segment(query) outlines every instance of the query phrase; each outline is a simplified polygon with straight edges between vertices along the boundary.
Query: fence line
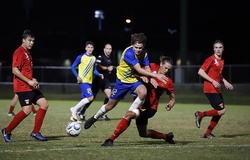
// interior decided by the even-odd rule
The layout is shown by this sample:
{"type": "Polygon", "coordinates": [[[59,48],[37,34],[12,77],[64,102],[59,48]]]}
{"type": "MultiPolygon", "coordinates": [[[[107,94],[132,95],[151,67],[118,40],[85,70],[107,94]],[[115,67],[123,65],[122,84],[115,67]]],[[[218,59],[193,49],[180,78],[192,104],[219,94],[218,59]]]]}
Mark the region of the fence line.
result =
{"type": "MultiPolygon", "coordinates": [[[[37,78],[39,82],[50,83],[75,83],[76,79],[71,71],[69,66],[34,66],[33,70],[34,72],[33,74],[35,78],[37,78]]],[[[202,83],[203,79],[197,74],[198,70],[200,67],[200,65],[186,65],[184,66],[173,66],[173,69],[171,70],[170,77],[173,79],[174,83],[180,84],[193,83],[202,83]]],[[[250,65],[247,64],[243,65],[224,65],[223,76],[230,82],[235,84],[250,83],[250,76],[246,76],[250,74],[250,65]]],[[[12,76],[13,78],[11,66],[0,66],[0,83],[12,83],[12,76]]],[[[115,83],[116,71],[112,72],[110,76],[111,78],[111,82],[115,83]]]]}

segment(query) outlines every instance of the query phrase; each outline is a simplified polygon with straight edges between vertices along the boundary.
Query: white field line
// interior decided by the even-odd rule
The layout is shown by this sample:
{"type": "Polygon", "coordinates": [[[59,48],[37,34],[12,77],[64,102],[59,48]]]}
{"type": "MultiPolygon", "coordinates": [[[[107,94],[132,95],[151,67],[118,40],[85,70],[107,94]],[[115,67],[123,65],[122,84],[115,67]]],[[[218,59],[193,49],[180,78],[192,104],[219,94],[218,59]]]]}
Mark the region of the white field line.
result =
{"type": "MultiPolygon", "coordinates": [[[[168,148],[199,148],[216,147],[250,147],[250,144],[242,144],[240,145],[182,145],[164,146],[157,146],[139,147],[133,147],[135,146],[130,147],[116,146],[118,147],[112,146],[114,147],[99,147],[98,150],[103,149],[108,149],[112,148],[112,150],[129,149],[151,149],[168,148]]],[[[8,150],[0,149],[0,153],[11,153],[28,152],[37,152],[54,151],[63,151],[80,150],[90,150],[97,149],[93,147],[87,148],[89,147],[74,147],[72,148],[60,148],[42,149],[37,149],[31,150],[33,149],[23,150],[14,150],[6,149],[8,150]]]]}

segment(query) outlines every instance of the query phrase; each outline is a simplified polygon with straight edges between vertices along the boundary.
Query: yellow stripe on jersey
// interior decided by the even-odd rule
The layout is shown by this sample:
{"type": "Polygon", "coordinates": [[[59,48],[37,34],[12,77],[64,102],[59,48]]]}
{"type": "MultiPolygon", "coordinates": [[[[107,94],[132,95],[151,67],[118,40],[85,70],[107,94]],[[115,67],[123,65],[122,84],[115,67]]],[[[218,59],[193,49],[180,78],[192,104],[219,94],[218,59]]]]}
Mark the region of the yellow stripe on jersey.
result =
{"type": "Polygon", "coordinates": [[[89,56],[85,54],[86,55],[83,55],[81,59],[81,63],[78,66],[78,74],[82,80],[83,83],[87,83],[92,84],[92,80],[93,76],[94,65],[96,60],[95,56],[89,56]]]}
{"type": "MultiPolygon", "coordinates": [[[[118,79],[122,82],[125,83],[134,83],[138,81],[138,80],[135,75],[138,75],[137,71],[133,68],[133,66],[124,61],[124,56],[127,50],[131,49],[131,47],[129,47],[127,48],[123,51],[121,58],[120,59],[119,67],[118,65],[117,70],[117,74],[116,74],[118,79]]],[[[135,56],[131,58],[134,59],[132,58],[139,60],[140,65],[142,65],[142,63],[144,59],[147,55],[147,54],[144,50],[140,55],[139,57],[138,57],[134,55],[135,56]]],[[[131,52],[130,50],[129,52],[131,52]]]]}

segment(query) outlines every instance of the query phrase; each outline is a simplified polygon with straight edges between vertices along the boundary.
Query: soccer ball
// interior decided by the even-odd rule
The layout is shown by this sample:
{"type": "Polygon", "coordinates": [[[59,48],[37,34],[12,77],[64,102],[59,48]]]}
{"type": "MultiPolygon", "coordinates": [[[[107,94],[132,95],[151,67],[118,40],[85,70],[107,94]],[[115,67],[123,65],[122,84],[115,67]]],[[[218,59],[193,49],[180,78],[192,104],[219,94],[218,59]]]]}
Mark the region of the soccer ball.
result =
{"type": "Polygon", "coordinates": [[[66,130],[67,134],[74,137],[79,135],[81,131],[81,125],[79,123],[75,122],[69,122],[66,128],[66,130]]]}

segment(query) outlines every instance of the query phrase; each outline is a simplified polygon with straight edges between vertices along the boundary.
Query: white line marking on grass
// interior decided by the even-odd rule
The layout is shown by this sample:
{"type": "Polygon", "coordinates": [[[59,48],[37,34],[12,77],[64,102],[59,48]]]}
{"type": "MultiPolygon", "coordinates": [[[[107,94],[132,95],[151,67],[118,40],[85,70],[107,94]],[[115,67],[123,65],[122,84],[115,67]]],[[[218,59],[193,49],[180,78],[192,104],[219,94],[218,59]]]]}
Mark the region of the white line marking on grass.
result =
{"type": "MultiPolygon", "coordinates": [[[[239,145],[182,145],[164,146],[151,146],[145,147],[137,146],[139,147],[134,146],[130,147],[121,146],[105,147],[101,147],[101,146],[97,149],[108,149],[112,148],[113,150],[124,149],[151,149],[168,148],[198,148],[215,147],[250,147],[250,144],[243,144],[239,145]]],[[[63,151],[80,150],[89,150],[96,149],[96,147],[92,147],[88,148],[89,147],[75,147],[71,148],[59,148],[43,149],[35,150],[37,149],[31,150],[32,149],[24,150],[13,150],[8,149],[6,150],[2,149],[1,148],[0,153],[11,153],[28,152],[36,152],[53,151],[63,151]]]]}

